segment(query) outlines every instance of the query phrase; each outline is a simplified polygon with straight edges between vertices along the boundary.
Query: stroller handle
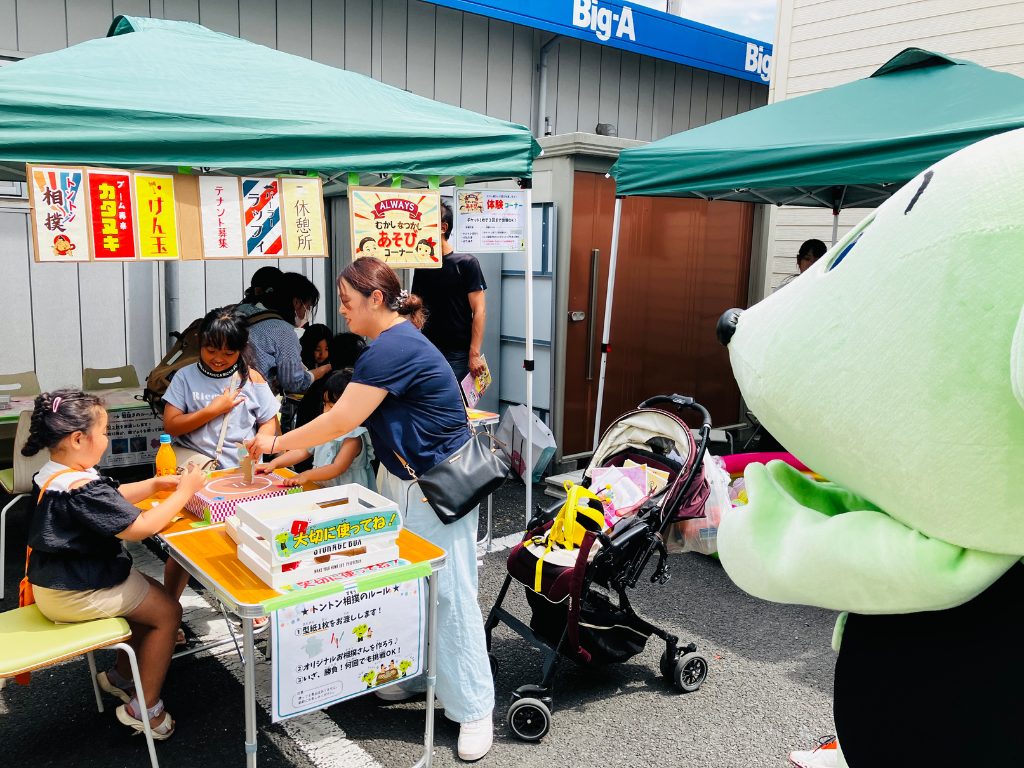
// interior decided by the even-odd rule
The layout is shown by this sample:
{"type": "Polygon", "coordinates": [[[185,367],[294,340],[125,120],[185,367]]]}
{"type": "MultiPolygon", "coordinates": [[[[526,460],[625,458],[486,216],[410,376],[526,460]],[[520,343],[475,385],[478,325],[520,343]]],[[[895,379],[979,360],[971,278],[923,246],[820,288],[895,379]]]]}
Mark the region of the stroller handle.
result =
{"type": "Polygon", "coordinates": [[[694,398],[677,394],[671,395],[660,395],[649,398],[639,404],[638,408],[646,408],[651,407],[660,403],[671,403],[681,410],[689,408],[698,411],[702,417],[703,421],[703,426],[711,428],[711,417],[707,410],[700,404],[695,401],[694,398]]]}

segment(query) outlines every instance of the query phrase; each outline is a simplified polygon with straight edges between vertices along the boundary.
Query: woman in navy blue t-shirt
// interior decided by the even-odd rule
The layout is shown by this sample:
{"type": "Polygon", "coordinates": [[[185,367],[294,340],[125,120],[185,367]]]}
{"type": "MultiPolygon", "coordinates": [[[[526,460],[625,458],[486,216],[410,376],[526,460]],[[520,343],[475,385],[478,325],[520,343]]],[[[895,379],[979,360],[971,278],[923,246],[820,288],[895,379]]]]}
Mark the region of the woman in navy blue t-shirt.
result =
{"type": "MultiPolygon", "coordinates": [[[[349,265],[337,279],[341,310],[351,330],[370,339],[369,345],[356,362],[353,378],[337,404],[328,412],[302,427],[275,438],[259,435],[249,448],[251,454],[268,453],[317,446],[365,424],[382,465],[377,485],[383,495],[397,501],[407,528],[447,550],[447,566],[439,572],[437,697],[443,702],[446,716],[460,724],[458,754],[464,760],[479,760],[491,747],[494,694],[481,613],[478,605],[476,545],[478,508],[448,526],[440,521],[402,464],[403,458],[417,474],[428,471],[460,448],[470,439],[466,412],[455,376],[442,353],[419,332],[426,318],[421,299],[402,290],[396,272],[376,258],[364,257],[349,265]]],[[[395,685],[377,694],[391,702],[416,695],[412,684],[402,689],[395,685]]]]}

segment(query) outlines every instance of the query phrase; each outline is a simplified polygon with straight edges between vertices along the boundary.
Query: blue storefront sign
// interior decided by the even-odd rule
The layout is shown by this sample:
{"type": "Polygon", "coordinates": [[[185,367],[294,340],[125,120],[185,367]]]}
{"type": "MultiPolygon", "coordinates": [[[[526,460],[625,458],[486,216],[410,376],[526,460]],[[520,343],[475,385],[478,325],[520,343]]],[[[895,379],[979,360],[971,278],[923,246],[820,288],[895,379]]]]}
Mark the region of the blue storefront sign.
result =
{"type": "Polygon", "coordinates": [[[479,15],[503,20],[694,67],[760,83],[769,82],[772,53],[771,44],[641,6],[613,0],[445,0],[426,0],[432,3],[479,15]]]}

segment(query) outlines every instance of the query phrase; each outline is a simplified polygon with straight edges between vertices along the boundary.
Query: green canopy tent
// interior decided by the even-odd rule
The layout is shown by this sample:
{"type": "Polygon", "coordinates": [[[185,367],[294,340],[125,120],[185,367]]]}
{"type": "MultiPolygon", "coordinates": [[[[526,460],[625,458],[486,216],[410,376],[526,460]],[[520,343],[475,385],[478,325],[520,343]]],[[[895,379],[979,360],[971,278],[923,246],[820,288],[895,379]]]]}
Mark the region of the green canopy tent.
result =
{"type": "MultiPolygon", "coordinates": [[[[0,68],[0,179],[24,181],[24,163],[51,163],[171,171],[183,168],[243,175],[267,175],[284,171],[320,174],[327,193],[341,194],[346,183],[436,186],[449,180],[520,179],[527,192],[527,207],[530,211],[532,162],[541,150],[528,128],[434,101],[356,74],[229,36],[192,23],[117,16],[106,36],[0,68]]],[[[532,410],[533,311],[532,270],[525,270],[527,404],[532,410]]],[[[532,241],[531,217],[527,217],[527,255],[532,241]]],[[[526,510],[529,517],[532,489],[526,484],[526,510]]]]}
{"type": "MultiPolygon", "coordinates": [[[[867,78],[808,95],[778,102],[622,152],[610,172],[617,185],[602,350],[608,348],[622,197],[627,196],[665,196],[831,208],[833,212],[833,243],[836,239],[838,214],[841,208],[877,206],[926,167],[964,147],[989,136],[1024,126],[1024,78],[912,47],[901,52],[867,78]]],[[[594,445],[598,441],[607,356],[603,350],[598,391],[594,445]]]]}

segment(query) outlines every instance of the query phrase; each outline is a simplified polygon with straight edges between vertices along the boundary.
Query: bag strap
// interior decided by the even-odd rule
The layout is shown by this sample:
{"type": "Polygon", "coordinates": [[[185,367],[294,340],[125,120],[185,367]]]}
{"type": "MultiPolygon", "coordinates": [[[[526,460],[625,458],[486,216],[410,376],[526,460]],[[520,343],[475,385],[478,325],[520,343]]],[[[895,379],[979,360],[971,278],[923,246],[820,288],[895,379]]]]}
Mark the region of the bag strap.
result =
{"type": "MultiPolygon", "coordinates": [[[[478,432],[471,428],[470,430],[471,440],[474,440],[483,435],[487,437],[494,443],[504,448],[504,443],[500,441],[493,435],[488,432],[478,432]]],[[[418,482],[419,478],[415,472],[408,463],[397,451],[393,450],[393,453],[407,471],[412,480],[418,482]]]]}
{"type": "Polygon", "coordinates": [[[54,479],[61,475],[74,472],[78,472],[81,470],[76,470],[72,468],[67,468],[57,472],[50,476],[41,488],[40,492],[37,498],[37,504],[41,502],[43,495],[54,479]]]}
{"type": "MultiPolygon", "coordinates": [[[[233,413],[234,407],[226,413],[223,419],[219,434],[218,441],[215,448],[214,459],[219,466],[220,462],[221,453],[225,439],[228,423],[233,413]]],[[[240,380],[237,372],[231,376],[229,383],[229,387],[233,389],[240,380]]]]}

